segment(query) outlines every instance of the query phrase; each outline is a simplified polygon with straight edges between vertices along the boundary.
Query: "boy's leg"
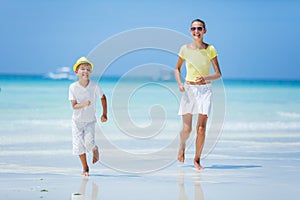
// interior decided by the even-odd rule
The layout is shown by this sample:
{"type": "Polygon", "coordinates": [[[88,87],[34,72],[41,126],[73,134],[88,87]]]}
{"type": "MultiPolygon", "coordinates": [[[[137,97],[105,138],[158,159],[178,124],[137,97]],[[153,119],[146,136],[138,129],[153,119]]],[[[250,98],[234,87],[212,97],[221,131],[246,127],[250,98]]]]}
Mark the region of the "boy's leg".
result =
{"type": "Polygon", "coordinates": [[[85,145],[89,152],[92,152],[93,157],[92,159],[92,163],[94,164],[99,161],[99,152],[98,147],[95,142],[95,123],[91,123],[87,125],[85,131],[85,145]]]}
{"type": "Polygon", "coordinates": [[[99,161],[99,151],[97,146],[96,146],[92,149],[93,157],[93,162],[92,160],[93,164],[94,164],[99,161]]]}
{"type": "Polygon", "coordinates": [[[86,158],[86,149],[84,145],[84,134],[83,125],[84,124],[73,121],[72,124],[72,136],[73,154],[75,155],[79,155],[80,160],[82,164],[83,170],[82,176],[88,176],[89,169],[86,158]]]}
{"type": "Polygon", "coordinates": [[[83,174],[82,175],[84,176],[88,176],[89,174],[89,169],[86,158],[86,153],[79,155],[83,168],[83,174]]]}

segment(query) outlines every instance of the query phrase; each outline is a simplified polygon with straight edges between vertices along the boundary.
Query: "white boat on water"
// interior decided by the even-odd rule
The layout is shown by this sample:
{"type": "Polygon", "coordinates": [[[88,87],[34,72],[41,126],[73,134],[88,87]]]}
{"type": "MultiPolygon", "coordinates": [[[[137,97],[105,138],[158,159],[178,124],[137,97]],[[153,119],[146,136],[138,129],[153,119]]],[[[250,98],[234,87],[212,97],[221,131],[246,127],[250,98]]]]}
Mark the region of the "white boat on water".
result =
{"type": "Polygon", "coordinates": [[[46,74],[47,79],[48,78],[58,80],[56,79],[63,80],[63,79],[70,80],[75,80],[76,78],[76,77],[72,70],[68,67],[60,67],[62,68],[58,68],[55,72],[50,72],[46,74]]]}

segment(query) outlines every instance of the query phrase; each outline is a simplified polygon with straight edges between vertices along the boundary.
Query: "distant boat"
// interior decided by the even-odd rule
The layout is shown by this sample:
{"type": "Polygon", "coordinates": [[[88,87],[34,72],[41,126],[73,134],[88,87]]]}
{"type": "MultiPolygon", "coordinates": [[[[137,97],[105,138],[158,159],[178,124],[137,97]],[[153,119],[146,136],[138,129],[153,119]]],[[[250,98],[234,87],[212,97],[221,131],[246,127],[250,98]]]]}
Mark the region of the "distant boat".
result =
{"type": "Polygon", "coordinates": [[[46,77],[51,79],[58,80],[75,80],[76,78],[76,77],[69,67],[61,67],[56,70],[56,72],[50,72],[46,74],[46,77]]]}

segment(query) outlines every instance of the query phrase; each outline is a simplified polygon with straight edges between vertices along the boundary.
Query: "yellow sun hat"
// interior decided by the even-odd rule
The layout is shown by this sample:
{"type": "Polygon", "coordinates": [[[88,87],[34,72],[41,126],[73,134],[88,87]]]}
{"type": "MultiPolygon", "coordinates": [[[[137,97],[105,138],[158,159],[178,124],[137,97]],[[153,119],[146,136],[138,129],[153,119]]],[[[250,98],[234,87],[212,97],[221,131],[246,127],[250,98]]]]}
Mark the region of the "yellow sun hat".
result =
{"type": "Polygon", "coordinates": [[[76,62],[74,66],[73,65],[73,70],[76,71],[77,67],[81,64],[86,63],[90,64],[93,71],[93,66],[92,62],[91,62],[85,57],[80,57],[76,62]]]}

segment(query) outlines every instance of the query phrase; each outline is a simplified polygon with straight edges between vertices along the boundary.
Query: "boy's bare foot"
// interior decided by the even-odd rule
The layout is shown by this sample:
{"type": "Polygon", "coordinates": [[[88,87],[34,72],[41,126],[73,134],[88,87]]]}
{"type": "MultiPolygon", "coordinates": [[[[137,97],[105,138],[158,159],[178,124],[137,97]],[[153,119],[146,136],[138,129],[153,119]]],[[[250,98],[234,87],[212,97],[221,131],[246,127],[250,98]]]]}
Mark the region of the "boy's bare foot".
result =
{"type": "Polygon", "coordinates": [[[197,170],[204,170],[204,168],[201,164],[200,166],[200,159],[194,159],[194,165],[197,170]]]}
{"type": "Polygon", "coordinates": [[[89,176],[89,167],[87,166],[88,167],[84,167],[82,174],[83,177],[89,176]]]}
{"type": "Polygon", "coordinates": [[[92,163],[94,164],[99,161],[99,153],[98,148],[99,147],[95,146],[92,151],[93,155],[93,159],[92,163]]]}
{"type": "Polygon", "coordinates": [[[184,163],[185,157],[184,153],[185,155],[185,149],[180,148],[178,152],[178,160],[179,162],[184,163]]]}

